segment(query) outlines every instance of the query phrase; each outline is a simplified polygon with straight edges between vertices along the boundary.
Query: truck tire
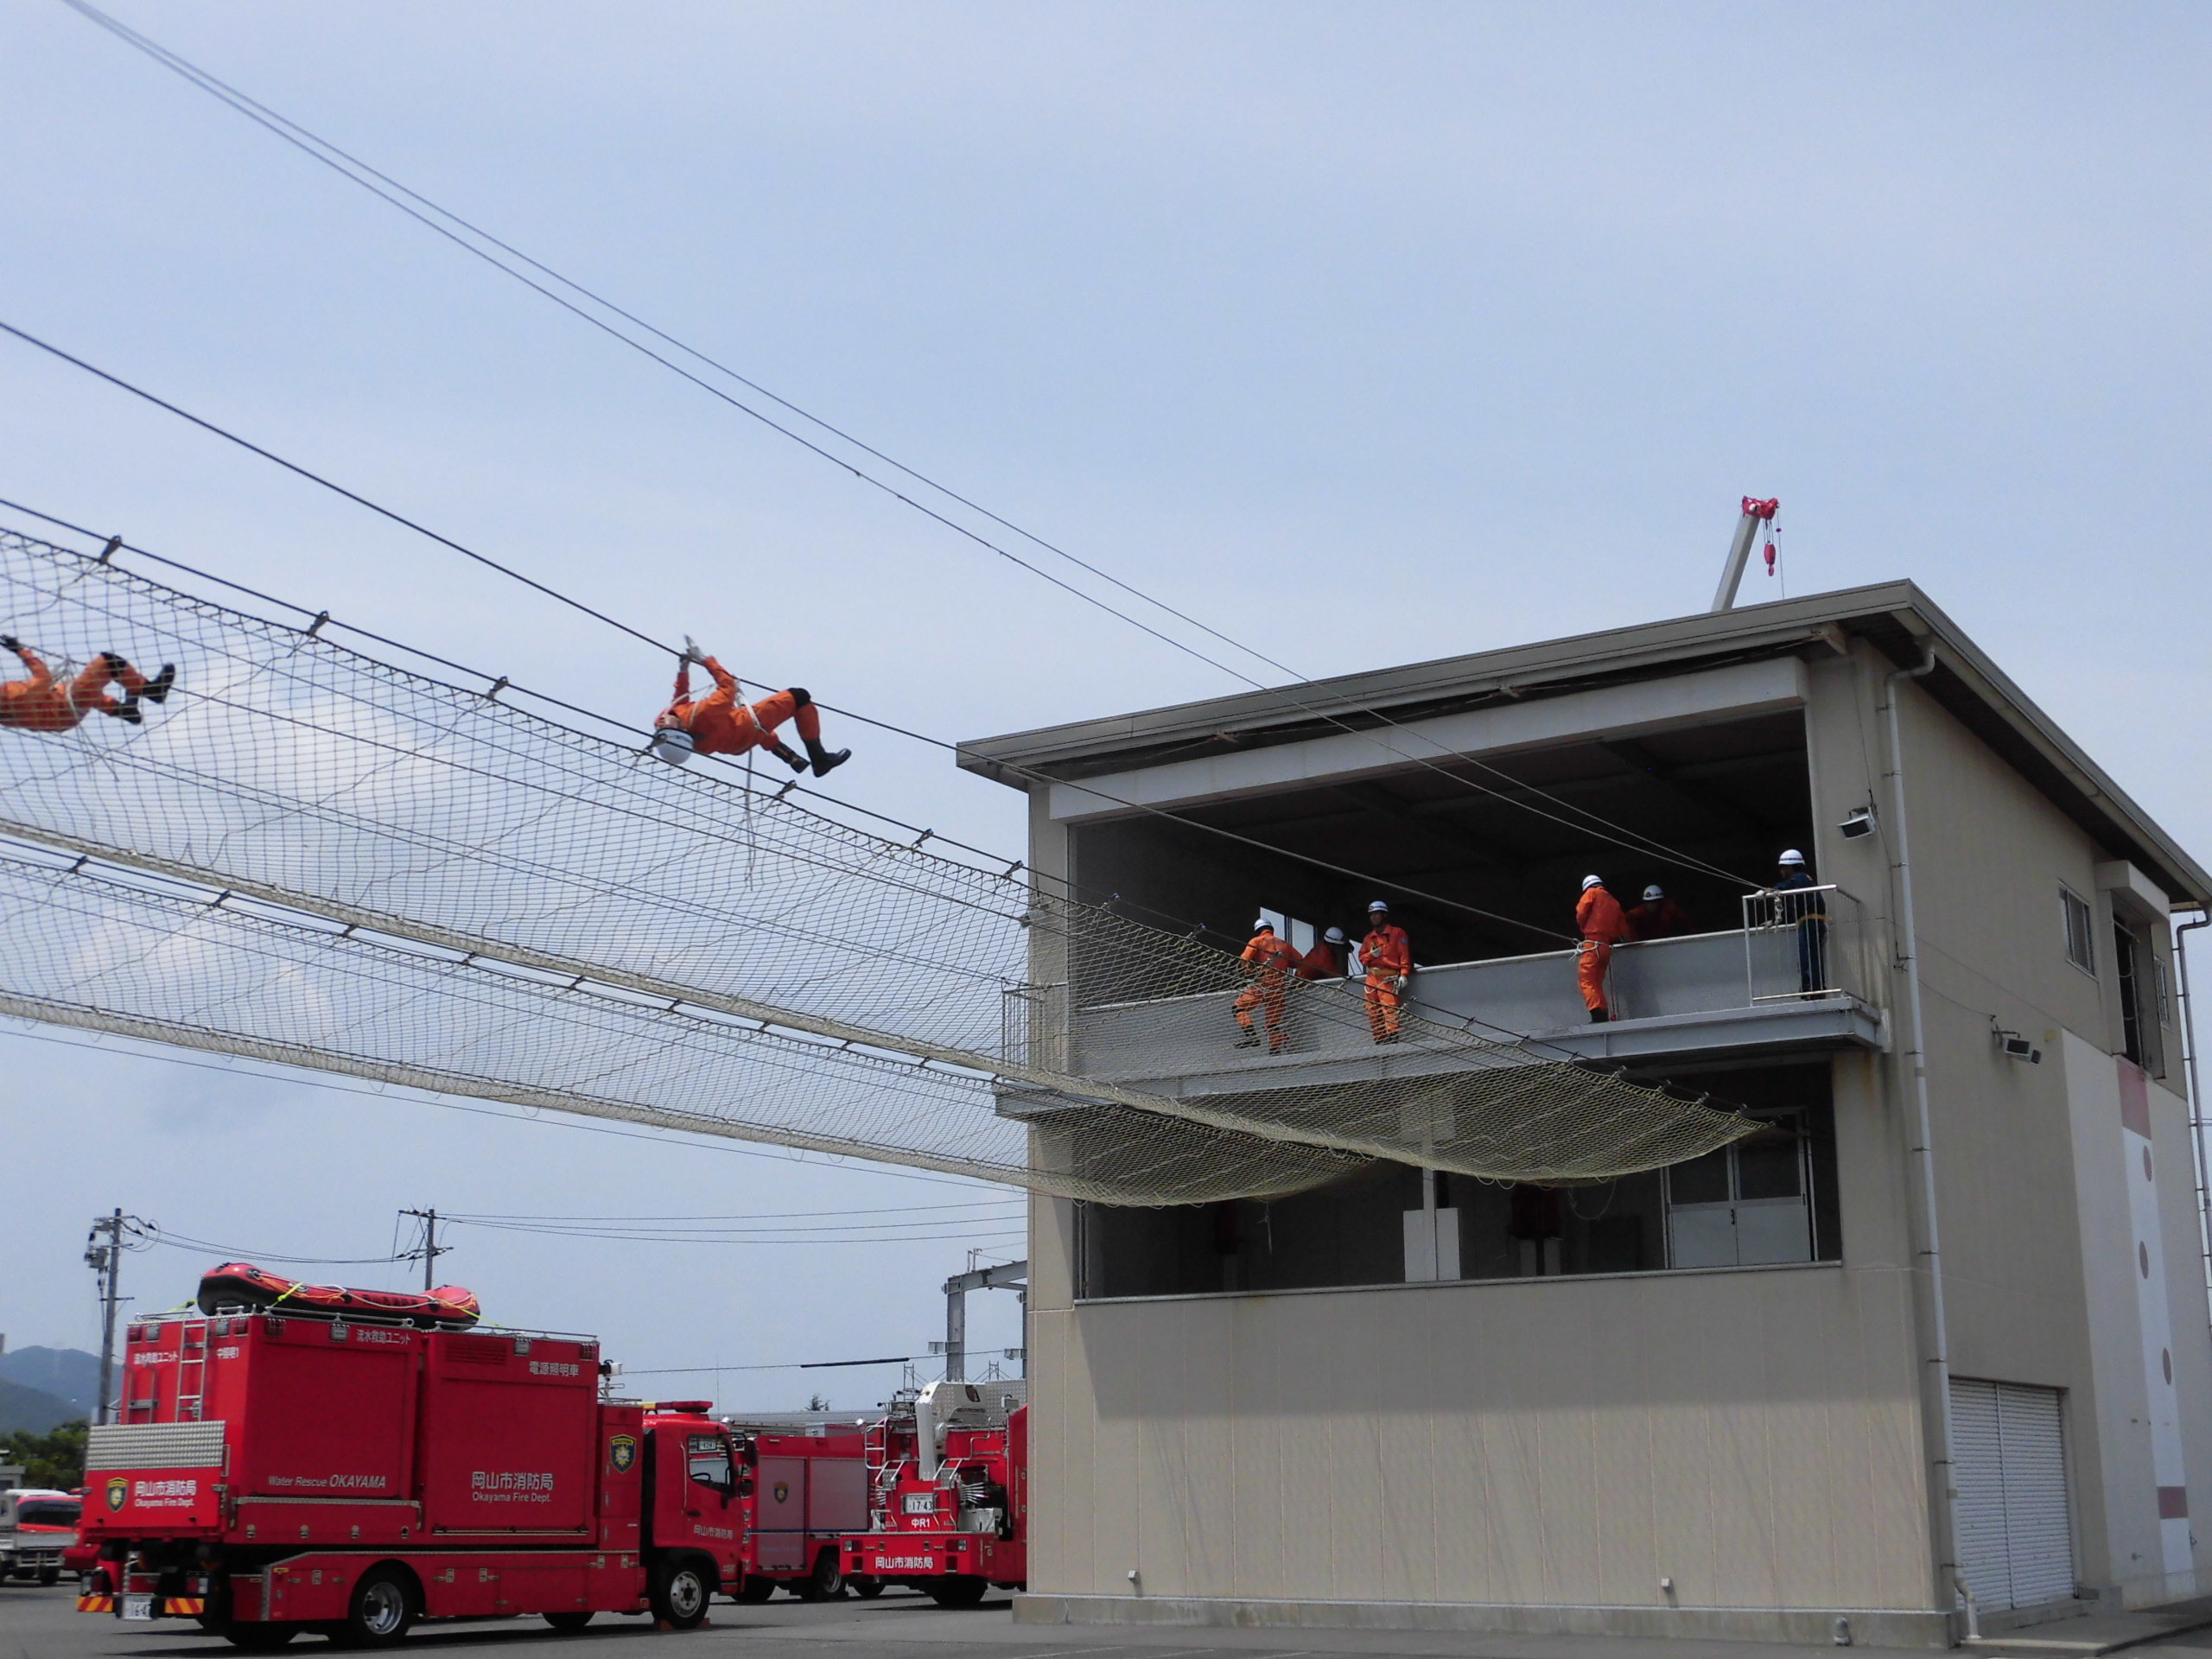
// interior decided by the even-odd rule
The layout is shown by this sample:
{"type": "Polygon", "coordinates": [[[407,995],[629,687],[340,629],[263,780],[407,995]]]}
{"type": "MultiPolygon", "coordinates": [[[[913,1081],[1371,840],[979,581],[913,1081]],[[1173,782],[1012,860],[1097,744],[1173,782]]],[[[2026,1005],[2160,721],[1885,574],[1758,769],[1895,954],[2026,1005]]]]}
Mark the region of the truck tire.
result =
{"type": "Polygon", "coordinates": [[[543,1615],[545,1621],[553,1630],[560,1634],[567,1635],[581,1633],[588,1626],[594,1617],[592,1610],[550,1611],[543,1615]]]}
{"type": "Polygon", "coordinates": [[[847,1577],[847,1586],[855,1596],[864,1599],[873,1599],[883,1594],[885,1585],[880,1579],[867,1574],[851,1574],[847,1577]]]}
{"type": "Polygon", "coordinates": [[[982,1599],[988,1587],[987,1581],[980,1576],[966,1574],[951,1574],[931,1580],[925,1586],[925,1592],[942,1608],[969,1608],[977,1605],[982,1599]]]}
{"type": "Polygon", "coordinates": [[[690,1630],[703,1624],[717,1582],[713,1569],[694,1556],[678,1556],[662,1561],[654,1571],[651,1588],[651,1605],[657,1619],[675,1630],[690,1630]]]}
{"type": "Polygon", "coordinates": [[[61,1576],[61,1569],[58,1567],[41,1568],[38,1576],[38,1583],[43,1586],[51,1586],[60,1582],[61,1576]]]}
{"type": "Polygon", "coordinates": [[[754,1575],[746,1577],[733,1598],[742,1604],[755,1605],[765,1603],[772,1599],[777,1587],[776,1580],[764,1576],[754,1575]]]}
{"type": "Polygon", "coordinates": [[[800,1599],[811,1603],[842,1599],[845,1590],[841,1556],[834,1546],[817,1552],[812,1570],[805,1578],[792,1581],[791,1588],[800,1599]]]}
{"type": "Polygon", "coordinates": [[[419,1597],[412,1577],[403,1568],[387,1565],[365,1573],[353,1592],[346,1619],[333,1634],[334,1644],[353,1648],[378,1648],[394,1645],[404,1638],[419,1612],[419,1597]]]}

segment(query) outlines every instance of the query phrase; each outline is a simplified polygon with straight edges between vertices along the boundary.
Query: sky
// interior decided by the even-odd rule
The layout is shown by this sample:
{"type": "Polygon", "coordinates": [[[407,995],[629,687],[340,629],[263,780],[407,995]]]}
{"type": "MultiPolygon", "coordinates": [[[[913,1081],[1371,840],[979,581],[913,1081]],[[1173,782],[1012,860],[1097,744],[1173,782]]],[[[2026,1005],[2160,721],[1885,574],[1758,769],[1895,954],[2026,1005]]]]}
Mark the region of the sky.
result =
{"type": "MultiPolygon", "coordinates": [[[[1745,493],[1781,498],[1781,576],[1746,578],[1747,601],[1910,575],[2200,859],[2209,855],[2207,567],[2212,14],[2182,5],[714,4],[116,3],[116,15],[289,117],[869,443],[1308,677],[1447,655],[1702,610],[1745,493]]],[[[579,323],[277,142],[53,0],[0,7],[3,318],[663,639],[689,632],[748,676],[950,740],[1217,695],[1239,683],[961,537],[579,323]]],[[[507,1323],[596,1332],[633,1368],[756,1365],[919,1351],[941,1326],[944,1275],[1020,1251],[1006,1206],[932,1211],[999,1195],[903,1173],[213,1070],[0,1029],[9,1248],[0,1322],[11,1344],[96,1342],[84,1225],[112,1205],[219,1243],[325,1258],[387,1255],[399,1208],[576,1217],[867,1211],[949,1221],[925,1243],[726,1246],[595,1243],[460,1228],[443,1268],[507,1323]]],[[[0,495],[643,724],[664,696],[667,659],[10,340],[0,343],[0,495]]],[[[826,786],[861,805],[1019,856],[1020,798],[954,770],[943,749],[832,724],[857,757],[826,786]]],[[[725,1373],[710,1391],[732,1408],[873,1403],[893,1370],[725,1373]]],[[[126,1264],[140,1307],[182,1300],[205,1254],[156,1248],[126,1264]]],[[[975,1306],[978,1345],[1019,1343],[1012,1296],[975,1306]]],[[[313,1268],[354,1282],[406,1282],[404,1265],[313,1268]]]]}

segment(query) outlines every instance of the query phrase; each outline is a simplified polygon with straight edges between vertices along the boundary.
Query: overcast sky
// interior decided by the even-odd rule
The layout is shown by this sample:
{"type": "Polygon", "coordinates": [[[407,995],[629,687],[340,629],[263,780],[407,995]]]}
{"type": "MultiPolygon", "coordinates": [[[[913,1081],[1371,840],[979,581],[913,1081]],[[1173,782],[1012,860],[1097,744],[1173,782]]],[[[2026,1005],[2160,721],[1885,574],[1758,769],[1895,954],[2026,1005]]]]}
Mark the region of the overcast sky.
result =
{"type": "MultiPolygon", "coordinates": [[[[264,101],[867,441],[1310,675],[1417,659],[1700,610],[1744,493],[1781,497],[1783,579],[1750,578],[1748,600],[1910,575],[2201,858],[2208,830],[2205,534],[2212,13],[2186,6],[943,5],[118,4],[117,14],[264,101]]],[[[947,737],[976,736],[1234,690],[1236,683],[994,558],[585,327],[274,140],[51,0],[0,8],[3,317],[654,632],[693,632],[744,672],[947,737]]],[[[0,1031],[9,1243],[0,1321],[11,1344],[95,1342],[83,1227],[111,1205],[219,1243],[328,1257],[385,1255],[398,1206],[543,1215],[686,1215],[971,1204],[992,1191],[657,1136],[639,1139],[86,1051],[0,1031]]],[[[644,723],[665,692],[666,661],[11,341],[0,341],[0,493],[644,723]]],[[[602,1246],[463,1229],[444,1268],[505,1321],[599,1332],[633,1366],[759,1364],[917,1351],[939,1327],[944,1274],[1020,1249],[1004,1222],[952,1214],[941,1238],[896,1246],[602,1246]]],[[[1019,800],[920,746],[832,728],[860,752],[832,792],[1019,855],[1019,800]]],[[[871,1403],[894,1379],[887,1371],[727,1375],[726,1404],[871,1403]]],[[[182,1300],[203,1258],[159,1249],[129,1263],[140,1307],[182,1300]]],[[[1016,1341],[1010,1296],[977,1307],[981,1342],[1016,1341]]],[[[314,1269],[378,1283],[406,1268],[314,1269]]]]}

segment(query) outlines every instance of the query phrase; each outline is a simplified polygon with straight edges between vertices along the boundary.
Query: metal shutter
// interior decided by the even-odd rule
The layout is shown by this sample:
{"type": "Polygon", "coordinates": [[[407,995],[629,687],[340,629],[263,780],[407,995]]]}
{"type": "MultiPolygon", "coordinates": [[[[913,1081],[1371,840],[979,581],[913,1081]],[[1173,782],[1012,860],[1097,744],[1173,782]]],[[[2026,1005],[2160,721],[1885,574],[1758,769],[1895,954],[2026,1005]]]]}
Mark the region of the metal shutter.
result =
{"type": "Polygon", "coordinates": [[[1997,1411],[2002,1446],[2006,1539],[2010,1564],[2013,1606],[2022,1606],[2070,1597],[2075,1589],[2058,1390],[2001,1383],[1997,1386],[1997,1411]]]}
{"type": "Polygon", "coordinates": [[[1965,1578],[1982,1609],[2002,1610],[2064,1599],[2075,1592],[2058,1390],[1955,1378],[1951,1385],[1955,1462],[1953,1478],[1958,1494],[1959,1556],[1965,1578]]]}

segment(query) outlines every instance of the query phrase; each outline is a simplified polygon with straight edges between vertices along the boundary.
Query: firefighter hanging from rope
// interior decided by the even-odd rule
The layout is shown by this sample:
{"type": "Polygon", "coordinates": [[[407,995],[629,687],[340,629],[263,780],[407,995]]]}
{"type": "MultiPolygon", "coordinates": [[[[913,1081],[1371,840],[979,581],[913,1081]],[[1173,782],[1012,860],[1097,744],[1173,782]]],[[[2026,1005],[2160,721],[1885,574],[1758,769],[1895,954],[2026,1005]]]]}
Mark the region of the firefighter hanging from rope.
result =
{"type": "Polygon", "coordinates": [[[28,672],[28,677],[0,682],[0,727],[55,733],[73,729],[94,711],[137,725],[143,721],[142,704],[165,702],[175,679],[175,665],[166,664],[150,681],[118,652],[104,652],[68,680],[58,679],[43,658],[13,635],[0,634],[0,648],[14,653],[28,672]],[[120,698],[106,690],[111,683],[123,688],[120,698]]]}
{"type": "Polygon", "coordinates": [[[850,758],[850,749],[828,751],[822,745],[820,715],[807,690],[795,687],[778,691],[748,706],[741,701],[738,680],[687,636],[674,683],[674,700],[656,719],[652,753],[672,764],[684,765],[694,753],[739,755],[761,747],[798,772],[823,776],[850,758]],[[706,668],[715,689],[695,701],[690,695],[690,669],[695,663],[706,668]],[[796,753],[776,735],[777,728],[793,723],[807,754],[796,753]]]}

